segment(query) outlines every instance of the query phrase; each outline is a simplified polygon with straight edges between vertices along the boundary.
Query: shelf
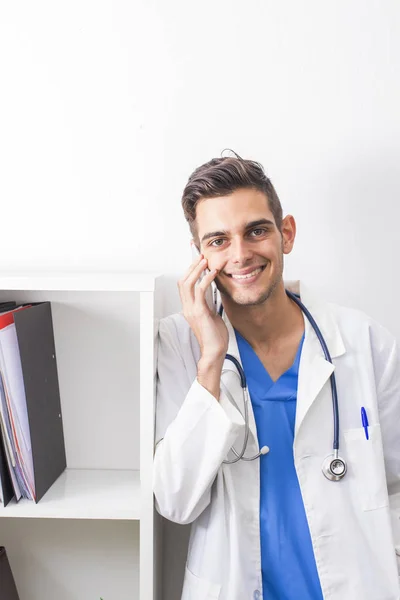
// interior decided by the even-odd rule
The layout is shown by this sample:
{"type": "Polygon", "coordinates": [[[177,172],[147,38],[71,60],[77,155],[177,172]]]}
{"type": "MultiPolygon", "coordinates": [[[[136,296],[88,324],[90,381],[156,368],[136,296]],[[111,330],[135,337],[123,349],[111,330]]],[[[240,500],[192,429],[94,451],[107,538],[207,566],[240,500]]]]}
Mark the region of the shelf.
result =
{"type": "Polygon", "coordinates": [[[139,471],[118,470],[81,470],[67,469],[57,480],[37,505],[33,501],[21,500],[17,504],[14,500],[5,507],[0,506],[0,517],[39,518],[72,519],[140,520],[140,477],[139,471]]]}
{"type": "Polygon", "coordinates": [[[131,292],[150,291],[154,291],[157,274],[140,273],[130,272],[101,272],[97,273],[73,272],[59,272],[55,273],[49,272],[15,273],[0,272],[0,290],[35,290],[58,291],[126,291],[131,292]]]}

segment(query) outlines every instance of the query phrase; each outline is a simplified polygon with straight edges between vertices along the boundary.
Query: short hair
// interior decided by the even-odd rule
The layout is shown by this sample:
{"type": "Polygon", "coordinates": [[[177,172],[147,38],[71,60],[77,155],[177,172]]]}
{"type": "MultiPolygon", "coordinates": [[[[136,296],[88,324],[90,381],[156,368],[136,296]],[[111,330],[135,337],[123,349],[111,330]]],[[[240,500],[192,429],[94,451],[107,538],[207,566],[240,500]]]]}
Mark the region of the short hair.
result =
{"type": "Polygon", "coordinates": [[[278,196],[270,180],[266,175],[261,164],[255,161],[243,159],[235,153],[235,157],[227,157],[215,158],[197,168],[191,175],[184,189],[182,200],[182,207],[193,237],[197,238],[196,222],[196,209],[198,202],[206,199],[228,195],[239,189],[255,189],[265,194],[271,211],[278,229],[281,230],[282,220],[282,207],[278,196]]]}

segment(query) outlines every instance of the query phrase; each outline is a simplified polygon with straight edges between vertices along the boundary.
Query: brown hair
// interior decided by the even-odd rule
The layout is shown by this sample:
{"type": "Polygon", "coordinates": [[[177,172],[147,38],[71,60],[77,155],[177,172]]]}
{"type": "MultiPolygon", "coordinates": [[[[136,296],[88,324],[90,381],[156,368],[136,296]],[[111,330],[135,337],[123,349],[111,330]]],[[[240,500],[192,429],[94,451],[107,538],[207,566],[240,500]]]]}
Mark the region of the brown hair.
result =
{"type": "Polygon", "coordinates": [[[185,217],[189,225],[193,237],[197,238],[196,223],[196,206],[201,200],[228,195],[239,189],[255,189],[264,193],[268,199],[269,207],[274,217],[275,223],[280,231],[282,223],[282,207],[278,196],[270,180],[266,175],[261,164],[254,161],[243,159],[235,154],[235,157],[227,157],[215,158],[197,168],[189,178],[184,190],[182,198],[182,205],[185,217]]]}

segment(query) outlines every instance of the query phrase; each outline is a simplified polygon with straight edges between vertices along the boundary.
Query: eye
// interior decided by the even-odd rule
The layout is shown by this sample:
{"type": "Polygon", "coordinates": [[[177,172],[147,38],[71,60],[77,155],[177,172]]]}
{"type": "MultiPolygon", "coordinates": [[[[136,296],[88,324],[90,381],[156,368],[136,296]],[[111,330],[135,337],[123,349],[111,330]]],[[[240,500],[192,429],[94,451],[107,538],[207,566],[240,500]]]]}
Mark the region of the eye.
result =
{"type": "Polygon", "coordinates": [[[254,237],[258,237],[262,235],[266,232],[266,229],[264,228],[257,228],[251,231],[251,235],[254,235],[254,237]]]}
{"type": "Polygon", "coordinates": [[[224,240],[221,238],[213,240],[210,244],[210,246],[219,247],[223,244],[224,240]]]}

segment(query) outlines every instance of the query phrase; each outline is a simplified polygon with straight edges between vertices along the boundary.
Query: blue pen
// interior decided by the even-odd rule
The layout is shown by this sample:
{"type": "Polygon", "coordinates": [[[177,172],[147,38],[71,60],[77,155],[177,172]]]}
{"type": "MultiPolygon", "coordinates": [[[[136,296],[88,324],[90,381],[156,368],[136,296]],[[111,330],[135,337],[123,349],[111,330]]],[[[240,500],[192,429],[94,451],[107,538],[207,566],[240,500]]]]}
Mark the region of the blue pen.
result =
{"type": "Polygon", "coordinates": [[[361,407],[361,413],[362,425],[365,431],[365,435],[367,440],[369,440],[369,435],[368,428],[369,424],[367,415],[366,411],[364,407],[361,407]]]}

